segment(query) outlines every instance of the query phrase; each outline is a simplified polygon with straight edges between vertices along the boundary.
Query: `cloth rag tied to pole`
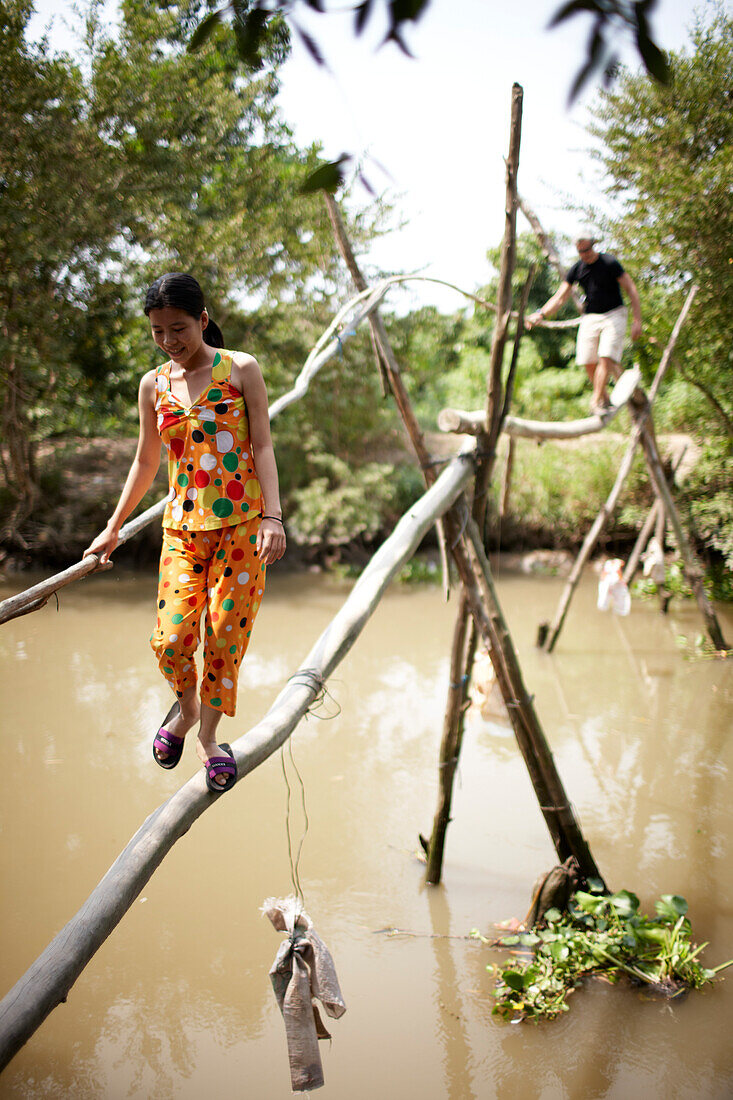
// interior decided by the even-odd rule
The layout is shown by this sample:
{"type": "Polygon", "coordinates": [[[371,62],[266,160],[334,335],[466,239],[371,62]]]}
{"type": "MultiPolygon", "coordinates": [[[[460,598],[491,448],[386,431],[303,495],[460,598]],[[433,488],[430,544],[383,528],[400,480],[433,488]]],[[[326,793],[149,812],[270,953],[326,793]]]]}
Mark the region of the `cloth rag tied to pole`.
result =
{"type": "Polygon", "coordinates": [[[284,899],[267,899],[261,909],[278,931],[287,933],[288,938],[281,944],[270,972],[271,982],[284,1019],[293,1092],[304,1091],[322,1087],[324,1080],[318,1040],[331,1038],[314,1001],[319,999],[329,1017],[340,1018],[346,1010],[331,954],[312,926],[311,921],[298,899],[292,896],[284,899]]]}

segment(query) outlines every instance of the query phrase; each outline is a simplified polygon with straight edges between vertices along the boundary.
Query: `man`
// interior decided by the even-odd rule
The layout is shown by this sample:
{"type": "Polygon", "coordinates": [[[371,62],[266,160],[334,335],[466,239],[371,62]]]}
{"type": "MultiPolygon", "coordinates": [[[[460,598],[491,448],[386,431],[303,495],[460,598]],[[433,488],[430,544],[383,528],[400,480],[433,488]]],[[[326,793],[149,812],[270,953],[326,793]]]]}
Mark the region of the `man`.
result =
{"type": "Polygon", "coordinates": [[[595,250],[594,246],[597,240],[590,232],[586,232],[575,241],[579,259],[570,269],[557,292],[537,311],[528,317],[526,323],[529,330],[541,320],[553,315],[570,296],[572,284],[579,282],[585,294],[585,310],[579,323],[576,357],[578,364],[585,367],[593,386],[591,412],[601,415],[610,405],[606,386],[608,377],[618,378],[621,372],[620,362],[622,357],[627,319],[627,308],[624,304],[620,290],[626,291],[634,314],[631,330],[632,341],[638,340],[642,331],[641,313],[639,296],[634,282],[615,257],[595,250]]]}

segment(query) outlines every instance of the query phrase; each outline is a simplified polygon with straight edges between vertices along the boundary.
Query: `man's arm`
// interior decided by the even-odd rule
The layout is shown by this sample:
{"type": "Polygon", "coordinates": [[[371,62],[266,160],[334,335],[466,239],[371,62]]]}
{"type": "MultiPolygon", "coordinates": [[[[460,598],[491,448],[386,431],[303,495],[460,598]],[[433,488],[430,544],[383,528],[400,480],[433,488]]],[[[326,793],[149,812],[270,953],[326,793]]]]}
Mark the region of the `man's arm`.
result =
{"type": "Polygon", "coordinates": [[[525,325],[529,330],[540,321],[549,317],[559,310],[562,305],[567,301],[571,293],[571,284],[564,280],[553,296],[538,310],[525,319],[525,325]]]}
{"type": "Polygon", "coordinates": [[[619,285],[623,291],[627,294],[632,307],[633,317],[631,332],[631,336],[634,341],[638,340],[642,332],[642,323],[640,301],[639,295],[637,289],[633,280],[626,271],[618,279],[619,285]]]}

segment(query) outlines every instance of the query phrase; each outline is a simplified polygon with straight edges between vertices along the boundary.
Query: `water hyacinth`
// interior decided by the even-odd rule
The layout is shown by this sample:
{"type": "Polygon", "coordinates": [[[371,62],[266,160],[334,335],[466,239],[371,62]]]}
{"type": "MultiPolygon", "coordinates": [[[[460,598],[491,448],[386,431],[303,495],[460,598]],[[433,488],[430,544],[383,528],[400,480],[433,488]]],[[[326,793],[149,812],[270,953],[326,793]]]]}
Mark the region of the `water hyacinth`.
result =
{"type": "Polygon", "coordinates": [[[624,976],[670,998],[712,982],[720,971],[733,963],[733,959],[710,970],[698,961],[706,942],[698,946],[692,943],[687,901],[678,895],[663,895],[655,904],[656,918],[640,913],[638,896],[626,890],[610,895],[601,894],[601,884],[591,880],[588,892],[576,891],[565,914],[553,908],[544,913],[544,927],[504,936],[493,945],[513,948],[530,958],[514,958],[499,966],[490,965],[486,968],[497,976],[495,1015],[509,1021],[553,1019],[568,1009],[567,999],[587,975],[598,976],[613,984],[624,976]]]}

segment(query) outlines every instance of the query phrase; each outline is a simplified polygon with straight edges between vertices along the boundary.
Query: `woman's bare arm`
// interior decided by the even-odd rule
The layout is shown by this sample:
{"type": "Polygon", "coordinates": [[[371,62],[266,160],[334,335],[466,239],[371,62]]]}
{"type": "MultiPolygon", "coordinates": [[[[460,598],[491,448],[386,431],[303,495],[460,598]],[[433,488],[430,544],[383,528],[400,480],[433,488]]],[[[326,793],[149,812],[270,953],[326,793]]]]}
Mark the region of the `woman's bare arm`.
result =
{"type": "Polygon", "coordinates": [[[233,384],[242,392],[247,409],[254,465],[262,491],[264,502],[264,516],[278,518],[274,519],[263,519],[258,536],[257,550],[262,564],[269,565],[283,556],[286,544],[284,528],[281,522],[282,512],[280,503],[278,474],[270,430],[267,391],[259,364],[252,356],[239,353],[234,356],[232,374],[233,384]]]}
{"type": "Polygon", "coordinates": [[[155,401],[155,370],[144,374],[139,387],[138,400],[140,428],[137,449],[117,505],[107,525],[84,552],[85,556],[91,553],[99,554],[101,563],[108,561],[117,543],[120,529],[129,515],[140,502],[152,484],[160,464],[161,444],[156,424],[155,401]]]}

